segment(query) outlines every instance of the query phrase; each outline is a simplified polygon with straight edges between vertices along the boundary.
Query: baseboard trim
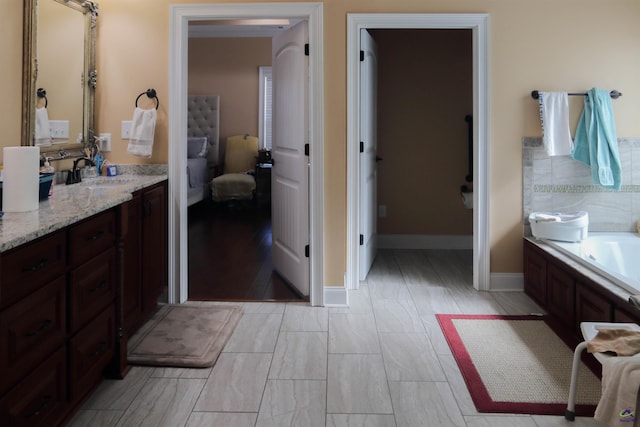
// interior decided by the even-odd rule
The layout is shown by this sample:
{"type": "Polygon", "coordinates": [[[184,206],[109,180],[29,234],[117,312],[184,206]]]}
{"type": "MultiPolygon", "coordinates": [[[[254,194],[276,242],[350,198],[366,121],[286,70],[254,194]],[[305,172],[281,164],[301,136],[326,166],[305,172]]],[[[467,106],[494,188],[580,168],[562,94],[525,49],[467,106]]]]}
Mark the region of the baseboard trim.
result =
{"type": "Polygon", "coordinates": [[[343,286],[324,286],[324,307],[348,307],[348,294],[347,289],[343,286]]]}
{"type": "Polygon", "coordinates": [[[446,249],[473,249],[473,235],[412,235],[390,234],[380,234],[378,237],[378,247],[382,249],[446,249]]]}
{"type": "Polygon", "coordinates": [[[524,277],[523,273],[490,273],[490,291],[524,291],[524,277]]]}

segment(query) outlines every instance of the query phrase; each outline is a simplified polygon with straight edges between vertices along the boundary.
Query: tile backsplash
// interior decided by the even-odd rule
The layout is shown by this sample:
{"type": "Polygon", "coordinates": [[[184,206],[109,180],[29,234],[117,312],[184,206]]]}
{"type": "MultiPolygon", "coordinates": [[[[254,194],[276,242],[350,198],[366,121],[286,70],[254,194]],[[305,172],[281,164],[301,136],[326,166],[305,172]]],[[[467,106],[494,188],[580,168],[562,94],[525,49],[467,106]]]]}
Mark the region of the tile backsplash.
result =
{"type": "Polygon", "coordinates": [[[596,184],[592,183],[590,167],[567,156],[547,156],[540,137],[524,137],[522,141],[523,181],[523,213],[524,235],[531,235],[528,217],[531,212],[567,212],[585,211],[589,212],[589,231],[636,231],[636,223],[640,218],[640,138],[623,138],[618,140],[622,174],[622,187],[620,191],[611,190],[596,184]]]}

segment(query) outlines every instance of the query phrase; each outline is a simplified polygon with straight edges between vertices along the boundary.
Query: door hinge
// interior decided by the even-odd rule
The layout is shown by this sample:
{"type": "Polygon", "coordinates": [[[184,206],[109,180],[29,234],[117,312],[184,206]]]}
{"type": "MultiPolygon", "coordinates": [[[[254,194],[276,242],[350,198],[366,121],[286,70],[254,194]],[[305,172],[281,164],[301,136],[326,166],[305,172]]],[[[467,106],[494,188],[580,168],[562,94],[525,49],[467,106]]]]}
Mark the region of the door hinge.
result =
{"type": "Polygon", "coordinates": [[[304,148],[305,156],[309,156],[310,154],[310,147],[309,143],[306,143],[304,148]]]}
{"type": "Polygon", "coordinates": [[[309,258],[310,254],[310,247],[311,246],[307,245],[305,247],[305,257],[308,258],[309,258]]]}
{"type": "Polygon", "coordinates": [[[305,43],[304,50],[304,52],[305,56],[309,56],[310,53],[309,48],[309,43],[305,43]]]}
{"type": "Polygon", "coordinates": [[[362,50],[360,50],[360,61],[363,62],[365,58],[365,52],[362,50]]]}
{"type": "Polygon", "coordinates": [[[364,142],[362,141],[360,141],[359,150],[360,153],[363,153],[364,151],[364,142]]]}
{"type": "Polygon", "coordinates": [[[359,236],[359,245],[362,245],[360,246],[364,245],[364,237],[361,233],[359,236]]]}

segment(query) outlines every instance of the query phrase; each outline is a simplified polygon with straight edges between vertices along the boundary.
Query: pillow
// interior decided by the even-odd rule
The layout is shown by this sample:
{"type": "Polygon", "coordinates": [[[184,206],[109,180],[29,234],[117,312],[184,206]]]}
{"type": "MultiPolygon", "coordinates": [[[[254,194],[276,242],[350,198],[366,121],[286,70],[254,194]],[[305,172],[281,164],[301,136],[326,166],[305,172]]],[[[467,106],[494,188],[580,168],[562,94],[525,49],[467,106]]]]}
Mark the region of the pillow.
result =
{"type": "Polygon", "coordinates": [[[208,137],[188,137],[187,157],[190,158],[206,157],[208,152],[208,137]]]}

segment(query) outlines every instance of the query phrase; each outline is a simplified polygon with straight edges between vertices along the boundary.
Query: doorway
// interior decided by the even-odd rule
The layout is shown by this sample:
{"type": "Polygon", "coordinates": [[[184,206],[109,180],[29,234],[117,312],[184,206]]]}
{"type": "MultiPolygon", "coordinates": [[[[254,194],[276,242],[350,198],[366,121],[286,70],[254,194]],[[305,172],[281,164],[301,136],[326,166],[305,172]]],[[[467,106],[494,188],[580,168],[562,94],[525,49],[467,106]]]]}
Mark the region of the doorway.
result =
{"type": "Polygon", "coordinates": [[[361,204],[359,147],[360,135],[359,117],[361,108],[359,91],[361,86],[359,68],[361,37],[361,30],[366,29],[472,29],[473,69],[473,117],[475,118],[473,128],[473,175],[474,189],[476,193],[473,208],[473,280],[474,288],[480,290],[489,290],[488,189],[489,151],[488,142],[489,138],[488,61],[488,14],[349,14],[347,33],[347,86],[349,91],[347,101],[348,150],[347,155],[347,264],[346,285],[348,289],[357,289],[359,285],[360,245],[359,246],[362,219],[371,214],[361,204]]]}
{"type": "Polygon", "coordinates": [[[187,68],[188,33],[189,22],[193,21],[246,18],[250,19],[271,18],[275,19],[282,18],[303,19],[308,22],[309,43],[317,48],[310,49],[309,62],[310,71],[309,86],[309,131],[310,153],[309,170],[309,205],[310,301],[311,305],[323,305],[322,243],[323,181],[323,136],[324,126],[322,50],[322,3],[298,3],[289,5],[264,3],[260,4],[237,4],[175,5],[170,8],[170,30],[169,111],[169,260],[169,303],[183,303],[188,297],[188,249],[186,183],[186,144],[180,144],[186,128],[187,110],[186,106],[188,73],[187,68]]]}

